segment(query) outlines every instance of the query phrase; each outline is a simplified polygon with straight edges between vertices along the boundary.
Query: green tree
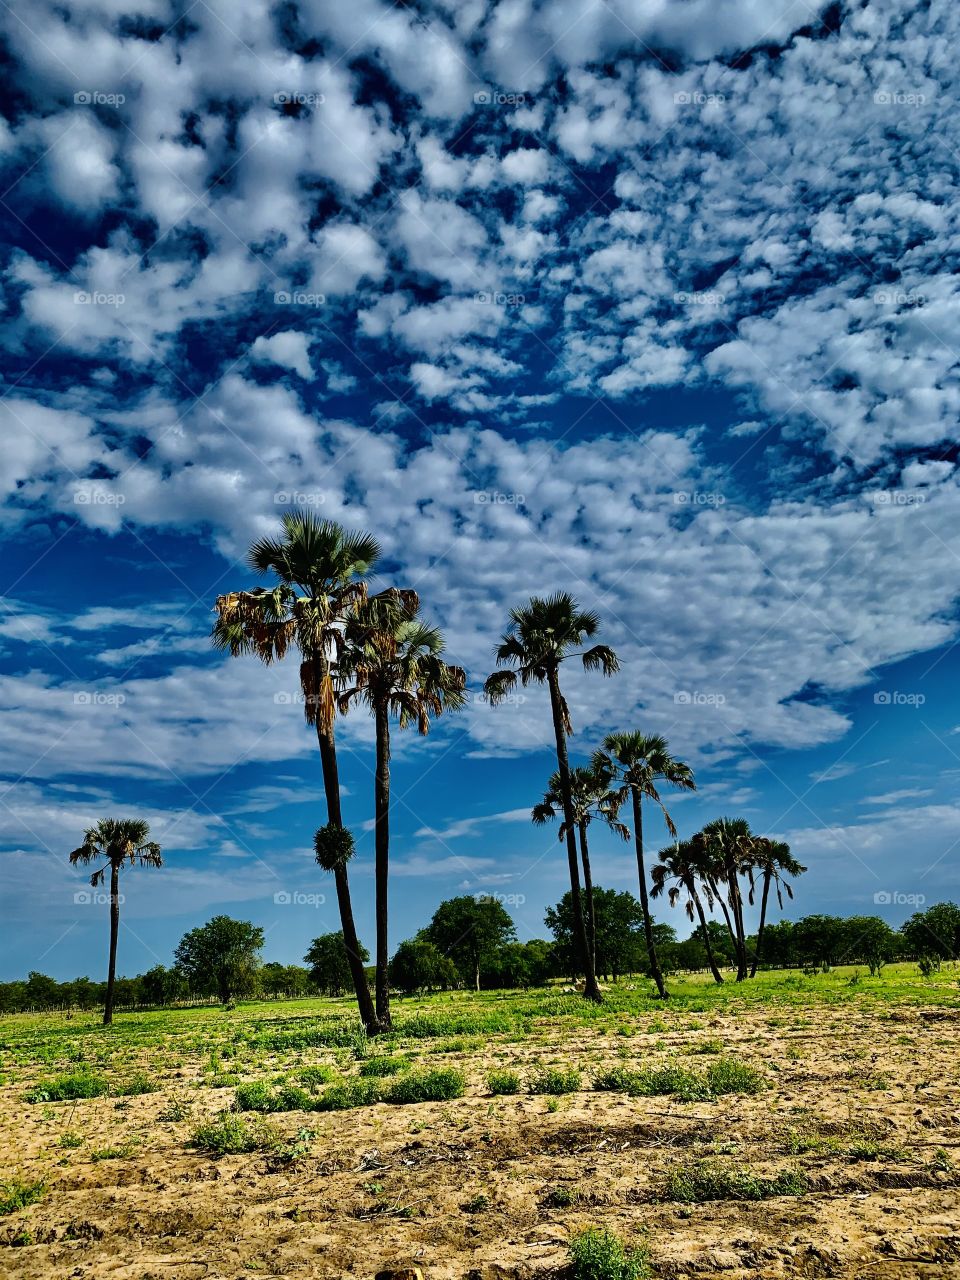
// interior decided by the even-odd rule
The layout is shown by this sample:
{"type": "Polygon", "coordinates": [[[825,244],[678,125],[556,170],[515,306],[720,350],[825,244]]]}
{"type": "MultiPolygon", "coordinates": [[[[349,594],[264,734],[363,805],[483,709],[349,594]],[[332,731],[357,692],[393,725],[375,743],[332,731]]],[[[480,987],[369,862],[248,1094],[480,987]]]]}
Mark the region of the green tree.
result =
{"type": "MultiPolygon", "coordinates": [[[[631,893],[595,887],[597,971],[616,980],[623,974],[642,971],[646,966],[646,953],[643,906],[631,893]]],[[[555,939],[558,960],[575,976],[579,955],[575,942],[575,919],[569,890],[556,906],[547,908],[545,922],[555,939]]]]}
{"type": "Polygon", "coordinates": [[[735,949],[738,983],[747,979],[749,960],[744,915],[744,896],[740,878],[742,874],[750,876],[754,867],[760,839],[752,833],[746,820],[737,818],[719,818],[708,824],[691,839],[694,849],[714,897],[721,907],[735,949]]]}
{"type": "Polygon", "coordinates": [[[939,961],[960,959],[960,908],[951,901],[934,905],[926,910],[914,914],[902,925],[901,930],[907,948],[914,958],[931,958],[939,961]]]}
{"type": "Polygon", "coordinates": [[[527,942],[516,942],[508,943],[498,950],[487,964],[482,983],[484,987],[492,989],[524,989],[546,985],[547,981],[556,973],[554,949],[552,944],[542,939],[534,939],[527,942]]]}
{"type": "Polygon", "coordinates": [[[573,907],[576,944],[580,950],[585,978],[584,996],[593,1001],[601,1000],[586,929],[581,895],[575,817],[573,807],[569,760],[566,739],[573,731],[568,707],[561,691],[559,673],[561,663],[578,655],[585,670],[597,670],[607,677],[619,670],[619,662],[613,650],[605,645],[595,645],[585,650],[581,648],[585,641],[594,637],[600,625],[596,613],[581,610],[570,593],[559,592],[549,598],[532,597],[527,605],[511,609],[509,626],[496,650],[496,666],[503,668],[490,675],[485,683],[485,692],[491,704],[501,703],[520,682],[524,687],[531,682],[545,683],[549,691],[555,741],[573,907]]]}
{"type": "Polygon", "coordinates": [[[259,955],[264,943],[264,932],[261,927],[218,914],[204,925],[191,930],[183,936],[175,951],[175,963],[186,978],[191,991],[200,995],[216,994],[221,1003],[228,1003],[235,995],[246,994],[253,990],[259,965],[259,955]]]}
{"type": "MultiPolygon", "coordinates": [[[[309,967],[309,977],[316,988],[323,994],[331,996],[341,996],[350,986],[352,980],[348,954],[344,942],[342,930],[320,935],[312,941],[304,957],[305,962],[309,967]]],[[[365,964],[369,959],[369,952],[359,943],[361,961],[365,964]]]]}
{"type": "Polygon", "coordinates": [[[650,971],[662,1000],[668,995],[656,949],[651,916],[644,857],[642,801],[647,798],[659,807],[670,835],[676,837],[677,831],[658,790],[658,785],[664,783],[682,790],[695,790],[694,776],[688,765],[671,756],[665,739],[658,735],[646,735],[638,731],[612,733],[605,738],[601,749],[593,755],[593,768],[606,774],[616,789],[614,796],[614,812],[618,814],[622,805],[629,799],[631,803],[641,902],[650,971]]]}
{"type": "Polygon", "coordinates": [[[382,1029],[390,1028],[388,914],[391,718],[395,718],[401,730],[415,724],[420,734],[427,735],[432,718],[464,705],[465,671],[443,660],[444,644],[441,632],[419,618],[419,600],[415,592],[389,589],[357,607],[347,622],[345,642],[338,665],[338,675],[348,683],[339,696],[339,711],[345,714],[354,700],[364,702],[374,716],[376,741],[375,808],[376,1014],[382,1029]]]}
{"type": "Polygon", "coordinates": [[[103,1022],[105,1026],[112,1023],[114,1007],[120,900],[119,877],[122,868],[135,865],[158,867],[162,866],[161,846],[149,838],[149,824],[141,819],[122,819],[104,818],[86,831],[82,845],[69,854],[70,864],[85,866],[102,860],[102,865],[93,872],[90,879],[91,886],[95,888],[103,884],[106,871],[110,871],[110,934],[107,983],[103,1022]]]}
{"type": "MultiPolygon", "coordinates": [[[[700,887],[700,879],[703,869],[697,850],[692,841],[686,840],[661,849],[658,855],[659,862],[651,868],[651,897],[660,897],[666,890],[671,907],[675,907],[682,897],[686,915],[691,922],[698,919],[700,928],[700,942],[715,982],[722,985],[723,978],[715,958],[700,887]]],[[[708,909],[713,907],[713,895],[708,885],[703,885],[708,909]]]]}
{"type": "Polygon", "coordinates": [[[389,977],[391,984],[398,990],[406,994],[439,990],[448,990],[459,985],[459,974],[453,961],[443,954],[432,941],[421,933],[415,938],[402,942],[390,962],[389,977]]]}
{"type": "Polygon", "coordinates": [[[247,558],[255,572],[273,575],[277,583],[270,589],[232,592],[217,598],[213,642],[233,655],[253,653],[266,664],[282,659],[292,645],[301,654],[300,679],[306,722],[315,728],[320,752],[328,820],[315,837],[314,847],[319,865],[334,876],[342,929],[361,1021],[371,1035],[380,1029],[364,969],[352,906],[347,864],[355,845],[343,825],[334,726],[336,707],[334,680],[337,659],[344,645],[344,625],[367,596],[365,579],[381,556],[377,541],[365,533],[348,533],[336,522],[318,519],[311,511],[284,514],[281,538],[263,538],[252,545],[247,558]]]}
{"type": "Polygon", "coordinates": [[[842,920],[841,962],[851,962],[862,961],[867,964],[872,976],[879,976],[884,966],[897,956],[899,938],[896,933],[884,920],[876,916],[854,916],[842,920]]]}
{"type": "Polygon", "coordinates": [[[454,963],[465,982],[480,990],[482,972],[486,965],[493,962],[498,952],[507,944],[517,939],[514,923],[502,904],[494,897],[480,894],[475,896],[465,895],[446,900],[440,904],[424,934],[438,949],[454,963]]]}
{"type": "Polygon", "coordinates": [[[750,977],[755,977],[761,959],[770,891],[773,886],[779,908],[783,910],[783,894],[792,900],[793,896],[792,886],[787,876],[796,877],[807,870],[791,854],[789,845],[785,842],[763,838],[755,840],[747,872],[749,879],[749,904],[754,905],[757,876],[759,872],[761,887],[761,907],[750,977]]]}

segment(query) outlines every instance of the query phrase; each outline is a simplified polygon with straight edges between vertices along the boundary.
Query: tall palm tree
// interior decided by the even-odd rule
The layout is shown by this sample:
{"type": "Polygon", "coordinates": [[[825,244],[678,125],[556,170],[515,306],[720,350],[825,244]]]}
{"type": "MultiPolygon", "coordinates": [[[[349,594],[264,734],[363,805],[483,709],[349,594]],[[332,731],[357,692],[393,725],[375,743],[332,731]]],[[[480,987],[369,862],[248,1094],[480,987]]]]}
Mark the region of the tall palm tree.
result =
{"type": "Polygon", "coordinates": [[[762,882],[760,915],[755,950],[750,970],[750,977],[755,978],[760,960],[770,891],[774,886],[779,908],[783,911],[783,893],[792,900],[793,890],[787,876],[795,877],[805,872],[807,868],[799,863],[792,855],[788,843],[764,838],[756,841],[754,852],[754,861],[749,870],[750,887],[748,899],[751,907],[755,902],[756,875],[758,871],[762,882]]]}
{"type": "Polygon", "coordinates": [[[708,823],[692,839],[697,857],[703,861],[709,879],[722,909],[737,959],[737,982],[744,981],[748,975],[748,958],[744,918],[743,897],[740,876],[749,873],[755,857],[758,839],[753,833],[745,819],[721,818],[708,823]]]}
{"type": "Polygon", "coordinates": [[[103,1024],[112,1024],[113,1016],[119,922],[119,876],[121,867],[138,865],[158,867],[162,866],[161,848],[159,844],[149,840],[149,823],[140,819],[121,819],[105,818],[98,821],[97,825],[86,830],[82,845],[69,854],[70,864],[84,866],[103,859],[103,864],[94,871],[90,879],[91,887],[103,885],[106,869],[110,868],[110,936],[107,985],[103,1024]]]}
{"type": "MultiPolygon", "coordinates": [[[[588,942],[595,969],[596,965],[596,918],[587,829],[594,817],[599,817],[623,840],[629,840],[629,831],[612,813],[613,797],[609,787],[609,777],[581,764],[570,771],[572,805],[578,836],[583,876],[584,897],[586,901],[588,942]]],[[[559,771],[551,775],[543,800],[532,809],[531,818],[535,824],[542,825],[560,816],[559,839],[564,842],[566,835],[559,771]]]]}
{"type": "Polygon", "coordinates": [[[548,598],[532,597],[527,605],[513,608],[510,613],[510,624],[495,651],[496,666],[509,669],[494,671],[485,682],[485,693],[492,705],[501,702],[519,682],[526,687],[531,681],[546,684],[549,691],[555,739],[576,938],[585,978],[584,996],[594,1002],[601,999],[585,927],[577,858],[576,823],[573,809],[569,763],[566,739],[573,731],[567,704],[561,692],[559,674],[561,663],[578,655],[585,670],[598,670],[607,677],[619,670],[619,662],[613,650],[605,645],[595,645],[585,650],[580,647],[595,635],[599,627],[599,618],[595,613],[581,610],[570,593],[559,592],[548,598]]]}
{"type": "Polygon", "coordinates": [[[375,814],[376,945],[376,1015],[383,1030],[391,1027],[388,972],[388,907],[390,771],[390,719],[396,716],[400,730],[414,723],[421,735],[428,734],[431,718],[464,705],[466,676],[464,670],[443,661],[444,644],[441,632],[420,619],[417,593],[390,589],[360,605],[348,621],[337,673],[346,684],[338,698],[338,709],[344,715],[355,700],[365,703],[374,716],[376,737],[375,814]]]}
{"type": "Polygon", "coordinates": [[[670,834],[676,838],[677,831],[658,791],[657,784],[663,782],[680,789],[695,790],[695,781],[689,766],[670,755],[665,738],[658,735],[646,735],[638,730],[609,734],[593,758],[593,768],[607,772],[612,782],[619,782],[619,788],[615,793],[615,808],[617,812],[629,796],[632,804],[633,825],[638,868],[641,907],[643,912],[645,936],[651,972],[661,999],[668,995],[654,940],[644,860],[642,817],[642,800],[646,797],[659,806],[670,834]]]}
{"type": "Polygon", "coordinates": [[[710,969],[716,983],[722,984],[724,980],[715,958],[708,928],[701,889],[701,883],[707,902],[707,909],[713,909],[713,893],[708,884],[701,882],[702,868],[693,843],[688,840],[678,842],[663,849],[658,854],[659,862],[651,868],[651,897],[655,898],[667,891],[670,905],[675,907],[683,893],[685,913],[691,922],[698,919],[710,969]]]}
{"type": "Polygon", "coordinates": [[[380,547],[372,535],[346,531],[334,521],[320,520],[310,511],[283,514],[281,537],[260,539],[251,546],[247,561],[255,572],[274,575],[276,582],[270,589],[232,592],[216,600],[217,619],[211,635],[216,646],[235,655],[253,653],[266,664],[282,659],[292,645],[301,654],[300,679],[307,723],[315,727],[319,744],[328,820],[314,837],[317,862],[334,876],[344,942],[361,1019],[369,1034],[378,1031],[376,1013],[366,977],[352,906],[347,868],[354,841],[343,826],[334,727],[335,712],[334,671],[344,643],[344,625],[354,610],[367,599],[366,579],[380,557],[380,547]]]}

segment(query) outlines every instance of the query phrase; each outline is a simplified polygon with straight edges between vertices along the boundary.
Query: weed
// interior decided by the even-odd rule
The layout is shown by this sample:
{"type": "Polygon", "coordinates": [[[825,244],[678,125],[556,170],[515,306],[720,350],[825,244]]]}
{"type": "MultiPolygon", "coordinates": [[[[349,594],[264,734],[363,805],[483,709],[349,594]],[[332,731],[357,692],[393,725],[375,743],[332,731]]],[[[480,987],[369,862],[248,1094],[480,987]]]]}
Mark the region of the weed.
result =
{"type": "Polygon", "coordinates": [[[707,1083],[712,1094],[716,1096],[727,1094],[754,1095],[761,1092],[767,1087],[767,1082],[761,1071],[746,1063],[742,1063],[732,1058],[720,1058],[715,1062],[710,1064],[707,1070],[707,1083]]]}
{"type": "Polygon", "coordinates": [[[372,1104],[380,1100],[380,1085],[377,1079],[360,1079],[343,1080],[327,1088],[314,1103],[314,1109],[320,1111],[343,1110],[372,1104]]]}
{"type": "Polygon", "coordinates": [[[59,1140],[59,1146],[66,1149],[75,1149],[81,1147],[85,1140],[82,1135],[71,1131],[67,1131],[62,1134],[59,1140]]]}
{"type": "Polygon", "coordinates": [[[359,1072],[361,1076],[382,1078],[394,1075],[410,1068],[411,1064],[409,1059],[399,1056],[378,1055],[368,1059],[360,1064],[359,1072]]]}
{"type": "Polygon", "coordinates": [[[31,1103],[52,1102],[99,1097],[106,1095],[109,1091],[107,1081],[101,1076],[85,1071],[79,1071],[60,1075],[40,1082],[26,1093],[26,1100],[31,1103]]]}
{"type": "Polygon", "coordinates": [[[0,1216],[19,1211],[40,1200],[44,1194],[46,1189],[45,1183],[41,1181],[28,1182],[16,1178],[0,1186],[0,1216]]]}
{"type": "Polygon", "coordinates": [[[521,1084],[519,1075],[511,1070],[501,1069],[488,1072],[487,1077],[487,1084],[491,1094],[498,1096],[517,1094],[520,1090],[521,1084]]]}
{"type": "Polygon", "coordinates": [[[275,1149],[279,1145],[280,1135],[273,1125],[261,1119],[248,1121],[239,1116],[224,1112],[212,1119],[197,1126],[192,1135],[189,1145],[218,1156],[275,1149]]]}
{"type": "Polygon", "coordinates": [[[403,1104],[430,1101],[446,1101],[463,1096],[465,1089],[465,1079],[462,1072],[454,1068],[445,1067],[408,1072],[395,1080],[389,1088],[384,1098],[389,1103],[403,1104]]]}
{"type": "MultiPolygon", "coordinates": [[[[336,1079],[336,1071],[331,1067],[324,1064],[316,1064],[301,1069],[298,1073],[298,1078],[306,1088],[313,1092],[317,1092],[321,1086],[329,1083],[336,1079]]],[[[368,1072],[364,1073],[363,1068],[366,1064],[361,1064],[361,1073],[366,1074],[373,1074],[368,1072]]]]}
{"type": "Polygon", "coordinates": [[[572,1280],[646,1280],[651,1274],[646,1252],[639,1248],[628,1251],[616,1233],[603,1228],[589,1228],[573,1238],[570,1248],[572,1280]]]}
{"type": "Polygon", "coordinates": [[[538,1094],[561,1095],[578,1091],[581,1087],[581,1077],[580,1072],[572,1068],[546,1067],[537,1072],[531,1080],[528,1087],[530,1093],[538,1094]]]}
{"type": "Polygon", "coordinates": [[[762,1200],[782,1196],[802,1196],[807,1189],[805,1177],[798,1171],[785,1171],[771,1178],[764,1177],[745,1169],[732,1169],[707,1161],[699,1161],[691,1164],[678,1166],[668,1173],[665,1183],[665,1195],[668,1200],[690,1203],[724,1200],[762,1200]]]}

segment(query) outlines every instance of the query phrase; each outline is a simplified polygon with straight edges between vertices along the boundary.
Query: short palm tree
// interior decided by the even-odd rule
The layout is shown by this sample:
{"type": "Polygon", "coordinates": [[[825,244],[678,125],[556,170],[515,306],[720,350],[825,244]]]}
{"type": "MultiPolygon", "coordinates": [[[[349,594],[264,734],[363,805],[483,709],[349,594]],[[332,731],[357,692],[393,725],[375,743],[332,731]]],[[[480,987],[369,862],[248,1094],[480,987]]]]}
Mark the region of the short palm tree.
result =
{"type": "Polygon", "coordinates": [[[658,784],[664,782],[679,789],[695,790],[695,781],[690,767],[671,756],[665,739],[657,735],[646,735],[637,730],[610,734],[604,740],[602,748],[593,755],[593,768],[606,772],[614,785],[619,784],[614,801],[616,812],[629,797],[631,801],[641,904],[644,920],[645,937],[651,972],[661,999],[668,995],[655,945],[644,861],[642,814],[642,801],[646,797],[659,806],[670,834],[675,837],[678,832],[658,792],[658,784]]]}
{"type": "Polygon", "coordinates": [[[466,677],[464,669],[445,663],[442,633],[419,618],[419,600],[414,592],[391,589],[362,603],[349,618],[337,672],[342,684],[337,707],[343,715],[356,700],[365,703],[374,716],[376,735],[375,812],[376,971],[375,986],[377,1020],[383,1030],[391,1027],[388,972],[388,909],[390,770],[390,719],[396,717],[400,730],[415,724],[420,734],[427,735],[432,718],[464,706],[466,677]]]}
{"type": "Polygon", "coordinates": [[[83,844],[69,854],[70,864],[87,866],[103,859],[102,865],[93,872],[90,881],[92,887],[102,886],[108,866],[110,871],[110,937],[107,986],[103,1024],[112,1024],[113,1016],[119,922],[119,876],[121,868],[133,865],[162,867],[161,846],[149,839],[149,824],[142,819],[101,819],[84,833],[83,844]]]}
{"type": "Polygon", "coordinates": [[[334,727],[336,704],[333,673],[344,642],[344,624],[367,597],[365,579],[380,558],[380,546],[370,534],[346,532],[340,525],[305,511],[283,515],[281,537],[257,540],[248,551],[248,564],[259,574],[271,574],[277,580],[271,588],[232,592],[216,600],[217,619],[211,634],[215,645],[235,655],[253,653],[266,664],[282,659],[292,645],[301,654],[300,677],[306,721],[316,729],[321,759],[328,820],[314,838],[317,863],[334,875],[343,936],[361,1020],[370,1034],[378,1030],[375,1008],[368,985],[354,919],[347,868],[354,847],[351,835],[343,826],[334,727]]]}
{"type": "Polygon", "coordinates": [[[659,851],[659,861],[651,869],[651,897],[655,898],[667,891],[669,903],[675,907],[683,894],[685,912],[690,921],[698,920],[710,968],[716,984],[723,984],[723,978],[715,958],[706,919],[704,900],[706,896],[708,910],[713,908],[713,894],[708,884],[701,882],[702,870],[695,847],[691,841],[679,841],[659,851]]]}
{"type": "Polygon", "coordinates": [[[748,899],[751,907],[755,902],[756,875],[759,871],[761,882],[761,906],[755,950],[750,970],[750,977],[755,978],[760,960],[771,886],[774,887],[779,908],[783,911],[783,893],[792,900],[793,890],[787,876],[795,877],[805,872],[807,868],[800,864],[791,854],[789,845],[785,842],[763,838],[756,841],[753,856],[754,860],[749,872],[750,887],[748,899]]]}
{"type": "Polygon", "coordinates": [[[752,832],[746,820],[735,818],[720,818],[709,823],[691,839],[697,856],[705,870],[708,880],[722,909],[737,959],[737,982],[744,981],[748,975],[748,957],[744,919],[743,898],[740,876],[749,873],[755,857],[758,839],[752,832]]]}
{"type": "MultiPolygon", "coordinates": [[[[586,903],[588,943],[595,968],[596,964],[596,919],[587,830],[594,817],[599,817],[623,840],[629,839],[629,831],[612,813],[613,796],[609,788],[609,778],[604,774],[597,773],[592,767],[580,765],[570,771],[572,805],[578,834],[583,877],[584,895],[586,903]]],[[[543,800],[533,808],[531,818],[535,824],[542,825],[560,816],[559,839],[565,842],[566,834],[559,771],[551,775],[543,800]]]]}
{"type": "Polygon", "coordinates": [[[559,675],[561,663],[577,655],[585,670],[597,670],[607,677],[619,670],[619,662],[613,650],[604,644],[582,649],[584,642],[594,637],[600,625],[597,614],[581,610],[570,593],[559,592],[548,598],[532,597],[527,605],[511,609],[509,627],[495,651],[496,665],[503,669],[490,674],[483,689],[492,705],[502,701],[517,684],[543,683],[548,687],[552,713],[574,918],[575,941],[583,968],[585,998],[598,1002],[601,998],[585,927],[579,877],[576,825],[572,799],[570,772],[566,738],[573,732],[568,708],[560,688],[559,675]]]}

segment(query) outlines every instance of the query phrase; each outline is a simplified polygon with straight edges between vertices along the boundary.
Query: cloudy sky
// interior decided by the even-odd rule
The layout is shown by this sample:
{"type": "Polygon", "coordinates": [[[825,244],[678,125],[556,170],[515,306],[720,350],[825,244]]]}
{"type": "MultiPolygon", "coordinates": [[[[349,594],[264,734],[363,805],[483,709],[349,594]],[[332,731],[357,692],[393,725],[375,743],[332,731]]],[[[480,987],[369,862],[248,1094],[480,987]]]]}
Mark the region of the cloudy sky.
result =
{"type": "MultiPolygon", "coordinates": [[[[467,710],[422,740],[395,743],[394,938],[408,936],[453,892],[505,893],[522,937],[543,935],[543,908],[563,891],[564,861],[554,835],[527,821],[551,767],[549,718],[541,696],[493,709],[477,698],[510,604],[562,586],[599,614],[624,667],[617,679],[567,674],[579,754],[617,727],[661,732],[696,771],[700,793],[672,805],[682,834],[721,814],[742,814],[809,865],[793,910],[878,911],[898,923],[916,900],[960,896],[960,716],[956,704],[960,314],[957,71],[960,12],[949,0],[572,0],[421,0],[417,3],[229,0],[38,0],[3,12],[2,271],[0,738],[1,974],[101,972],[106,908],[74,899],[85,883],[64,856],[98,815],[142,813],[165,848],[167,867],[127,877],[120,965],[128,973],[168,960],[179,934],[220,909],[264,924],[270,958],[299,961],[311,936],[338,926],[331,888],[310,858],[311,833],[324,819],[315,748],[297,705],[295,664],[269,668],[212,653],[207,637],[216,594],[251,584],[244,549],[294,506],[376,532],[387,553],[379,583],[415,587],[475,690],[467,710]]],[[[363,935],[372,938],[371,729],[362,712],[340,725],[347,819],[360,836],[354,883],[363,935]]],[[[599,882],[631,889],[635,873],[628,850],[596,832],[599,882]]]]}

